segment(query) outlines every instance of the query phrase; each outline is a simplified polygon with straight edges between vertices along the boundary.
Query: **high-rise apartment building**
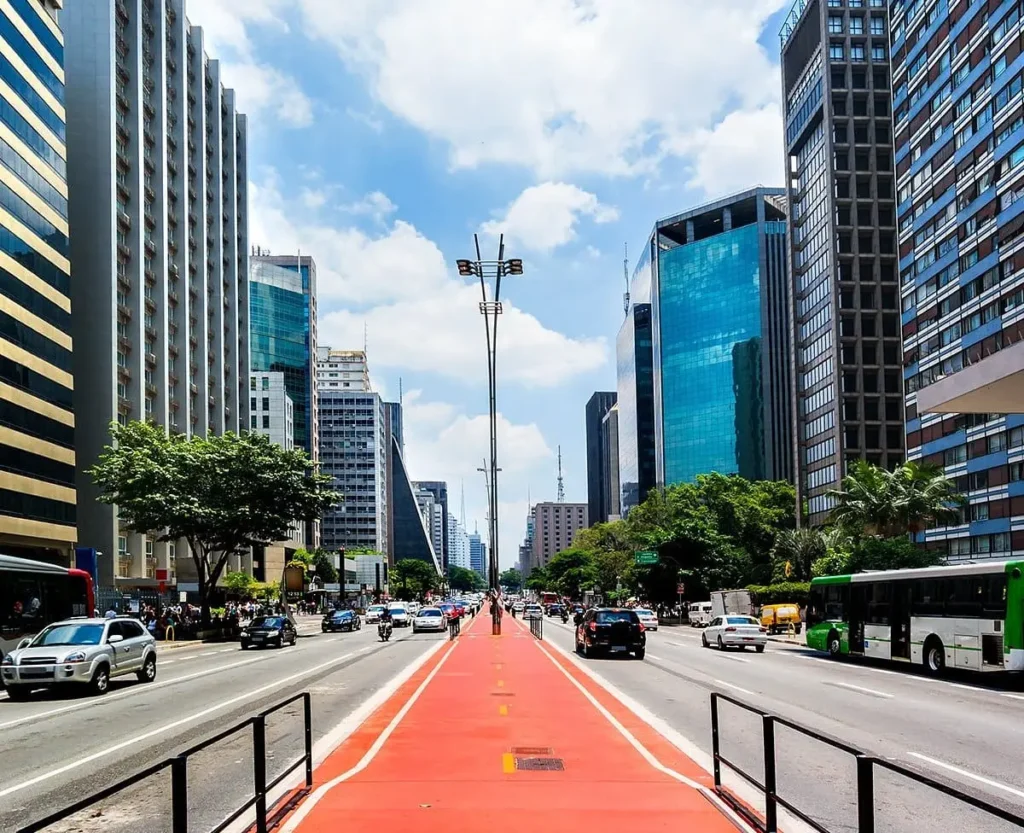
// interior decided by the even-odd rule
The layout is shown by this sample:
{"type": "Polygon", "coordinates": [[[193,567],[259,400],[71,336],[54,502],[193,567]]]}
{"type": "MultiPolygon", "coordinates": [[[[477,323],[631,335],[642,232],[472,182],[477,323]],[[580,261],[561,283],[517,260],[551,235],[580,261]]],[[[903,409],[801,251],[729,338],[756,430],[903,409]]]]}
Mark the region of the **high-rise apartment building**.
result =
{"type": "Polygon", "coordinates": [[[941,465],[969,500],[962,522],[920,534],[917,538],[955,562],[1007,556],[1024,551],[1024,294],[1024,121],[1021,104],[1024,79],[1020,3],[965,1],[954,4],[891,3],[895,141],[908,457],[941,465]]]}
{"type": "Polygon", "coordinates": [[[388,529],[388,437],[384,405],[377,393],[336,390],[320,390],[319,397],[320,471],[333,478],[332,488],[342,494],[342,501],[323,515],[321,526],[321,545],[329,551],[363,549],[370,549],[385,554],[389,552],[388,529]]]}
{"type": "Polygon", "coordinates": [[[534,528],[532,542],[531,567],[546,567],[554,555],[570,547],[577,531],[588,527],[588,504],[582,503],[540,502],[533,507],[534,528]]]}
{"type": "MultiPolygon", "coordinates": [[[[608,442],[605,433],[607,426],[605,418],[616,402],[616,392],[594,392],[587,403],[585,413],[588,495],[589,518],[591,523],[602,523],[608,521],[612,496],[608,492],[612,484],[612,477],[609,470],[612,462],[606,455],[608,442]]],[[[618,503],[617,493],[614,501],[618,503]]],[[[617,470],[617,458],[614,463],[617,470]]]]}
{"type": "Polygon", "coordinates": [[[621,516],[621,510],[620,506],[621,496],[619,470],[619,456],[618,445],[619,439],[618,408],[617,404],[612,406],[602,419],[601,433],[602,445],[601,451],[602,457],[602,473],[605,478],[605,482],[602,488],[602,496],[605,501],[603,512],[604,517],[609,521],[619,520],[621,516]]]}
{"type": "Polygon", "coordinates": [[[60,2],[20,2],[6,5],[0,12],[4,25],[0,35],[3,70],[2,109],[0,116],[0,347],[0,552],[70,564],[76,537],[75,420],[72,411],[74,369],[72,353],[70,260],[65,139],[65,97],[63,36],[56,20],[60,2]]]}
{"type": "Polygon", "coordinates": [[[896,243],[896,223],[887,0],[796,0],[780,33],[788,200],[790,208],[790,289],[793,306],[794,422],[793,426],[798,515],[813,524],[824,522],[833,504],[827,492],[838,487],[849,460],[862,459],[890,468],[904,460],[902,376],[896,243]],[[802,517],[806,501],[810,518],[802,517]]]}
{"type": "Polygon", "coordinates": [[[645,247],[635,267],[630,284],[630,304],[616,341],[618,427],[619,437],[620,511],[624,517],[632,508],[645,500],[648,493],[656,484],[653,341],[651,299],[651,268],[649,247],[645,247]]]}
{"type": "Polygon", "coordinates": [[[455,566],[471,570],[471,563],[469,539],[462,523],[454,514],[448,513],[448,533],[447,537],[449,550],[449,566],[455,566]]]}
{"type": "Polygon", "coordinates": [[[417,488],[416,497],[420,510],[424,525],[430,535],[432,544],[436,553],[442,552],[444,537],[444,517],[442,507],[431,492],[417,488]]]}
{"type": "MultiPolygon", "coordinates": [[[[183,0],[152,0],[148,2],[68,2],[61,17],[66,39],[69,212],[76,277],[72,289],[76,387],[87,394],[76,398],[79,541],[105,553],[99,564],[100,584],[153,582],[156,569],[173,574],[174,546],[120,530],[115,508],[97,503],[97,491],[87,473],[108,440],[110,422],[147,419],[180,433],[219,433],[249,426],[249,338],[246,119],[235,110],[235,94],[221,85],[220,64],[206,54],[203,31],[187,22],[183,0]]],[[[32,140],[36,147],[49,154],[45,140],[32,140]]]]}
{"type": "Polygon", "coordinates": [[[786,263],[786,220],[783,190],[759,186],[697,207],[657,222],[645,248],[650,283],[656,483],[661,486],[694,481],[698,475],[713,472],[741,475],[749,479],[789,479],[791,470],[789,326],[786,263]]]}
{"type": "Polygon", "coordinates": [[[519,568],[524,581],[528,578],[533,566],[533,542],[535,526],[534,506],[529,506],[528,515],[526,521],[526,532],[523,542],[519,548],[519,568]]]}
{"type": "Polygon", "coordinates": [[[488,565],[487,562],[487,545],[482,539],[478,531],[469,534],[469,544],[471,569],[479,575],[486,581],[488,565]]]}
{"type": "Polygon", "coordinates": [[[449,561],[448,552],[448,519],[449,515],[447,485],[445,481],[418,481],[413,484],[415,489],[429,491],[441,508],[442,518],[442,549],[436,554],[443,569],[447,570],[449,561]]]}
{"type": "Polygon", "coordinates": [[[316,365],[316,381],[319,388],[326,389],[342,389],[356,391],[370,391],[371,387],[366,352],[351,350],[339,350],[318,346],[316,365]]]}

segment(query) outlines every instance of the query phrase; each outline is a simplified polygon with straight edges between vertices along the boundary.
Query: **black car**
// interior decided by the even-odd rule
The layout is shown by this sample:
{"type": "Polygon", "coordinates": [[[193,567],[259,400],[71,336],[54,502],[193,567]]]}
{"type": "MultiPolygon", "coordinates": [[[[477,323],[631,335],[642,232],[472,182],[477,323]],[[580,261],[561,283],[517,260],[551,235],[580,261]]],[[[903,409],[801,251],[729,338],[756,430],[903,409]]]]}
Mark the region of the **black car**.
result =
{"type": "Polygon", "coordinates": [[[634,654],[638,660],[645,657],[646,635],[637,615],[633,610],[613,608],[597,608],[588,610],[581,618],[576,627],[575,636],[575,651],[589,657],[599,652],[610,654],[634,654]]]}
{"type": "Polygon", "coordinates": [[[358,614],[351,610],[336,610],[326,614],[322,622],[322,632],[352,631],[361,629],[362,621],[358,614]]]}
{"type": "Polygon", "coordinates": [[[547,615],[553,617],[561,615],[563,610],[565,609],[563,605],[559,604],[553,604],[548,606],[547,615]]]}
{"type": "Polygon", "coordinates": [[[286,643],[296,645],[297,633],[294,625],[287,617],[281,616],[255,617],[247,626],[242,628],[240,634],[241,648],[270,646],[282,649],[286,643]]]}

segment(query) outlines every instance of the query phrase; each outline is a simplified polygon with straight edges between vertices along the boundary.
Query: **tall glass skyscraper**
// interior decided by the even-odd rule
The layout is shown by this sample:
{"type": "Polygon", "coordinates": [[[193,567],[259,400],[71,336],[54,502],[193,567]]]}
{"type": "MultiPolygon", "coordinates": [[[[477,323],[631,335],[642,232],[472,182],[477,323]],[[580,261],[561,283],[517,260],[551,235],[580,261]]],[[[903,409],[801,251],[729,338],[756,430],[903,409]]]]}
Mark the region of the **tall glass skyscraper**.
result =
{"type": "Polygon", "coordinates": [[[758,187],[657,222],[650,244],[658,256],[652,263],[652,339],[656,474],[659,486],[692,481],[700,474],[714,471],[757,479],[788,479],[791,468],[789,422],[789,346],[786,310],[785,221],[783,190],[758,187]]]}

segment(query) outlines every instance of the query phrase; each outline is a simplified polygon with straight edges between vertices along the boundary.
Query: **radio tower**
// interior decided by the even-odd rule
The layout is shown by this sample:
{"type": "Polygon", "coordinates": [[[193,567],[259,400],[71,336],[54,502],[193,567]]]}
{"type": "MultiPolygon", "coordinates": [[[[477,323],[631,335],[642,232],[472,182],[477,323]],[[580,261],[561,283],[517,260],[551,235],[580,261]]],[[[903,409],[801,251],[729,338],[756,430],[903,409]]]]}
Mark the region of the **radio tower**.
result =
{"type": "Polygon", "coordinates": [[[558,447],[558,466],[557,489],[557,503],[564,503],[565,500],[561,461],[561,455],[560,444],[558,447]]]}
{"type": "Polygon", "coordinates": [[[623,304],[624,314],[627,318],[628,316],[630,305],[629,279],[628,262],[628,243],[624,243],[624,255],[623,268],[625,287],[625,291],[623,297],[623,304]]]}

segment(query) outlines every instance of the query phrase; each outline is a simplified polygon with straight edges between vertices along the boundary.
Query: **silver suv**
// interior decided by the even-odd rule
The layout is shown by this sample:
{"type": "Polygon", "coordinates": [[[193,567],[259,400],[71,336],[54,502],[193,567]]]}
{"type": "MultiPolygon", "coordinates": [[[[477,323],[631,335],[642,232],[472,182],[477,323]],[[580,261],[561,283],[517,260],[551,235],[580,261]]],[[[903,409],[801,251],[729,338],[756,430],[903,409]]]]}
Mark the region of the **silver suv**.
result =
{"type": "Polygon", "coordinates": [[[156,641],[137,619],[125,618],[103,619],[97,618],[75,618],[51,624],[33,638],[24,640],[16,650],[6,655],[0,665],[0,673],[11,700],[25,700],[34,689],[70,684],[86,685],[95,694],[106,694],[111,677],[134,673],[141,682],[152,682],[156,677],[156,641]]]}

